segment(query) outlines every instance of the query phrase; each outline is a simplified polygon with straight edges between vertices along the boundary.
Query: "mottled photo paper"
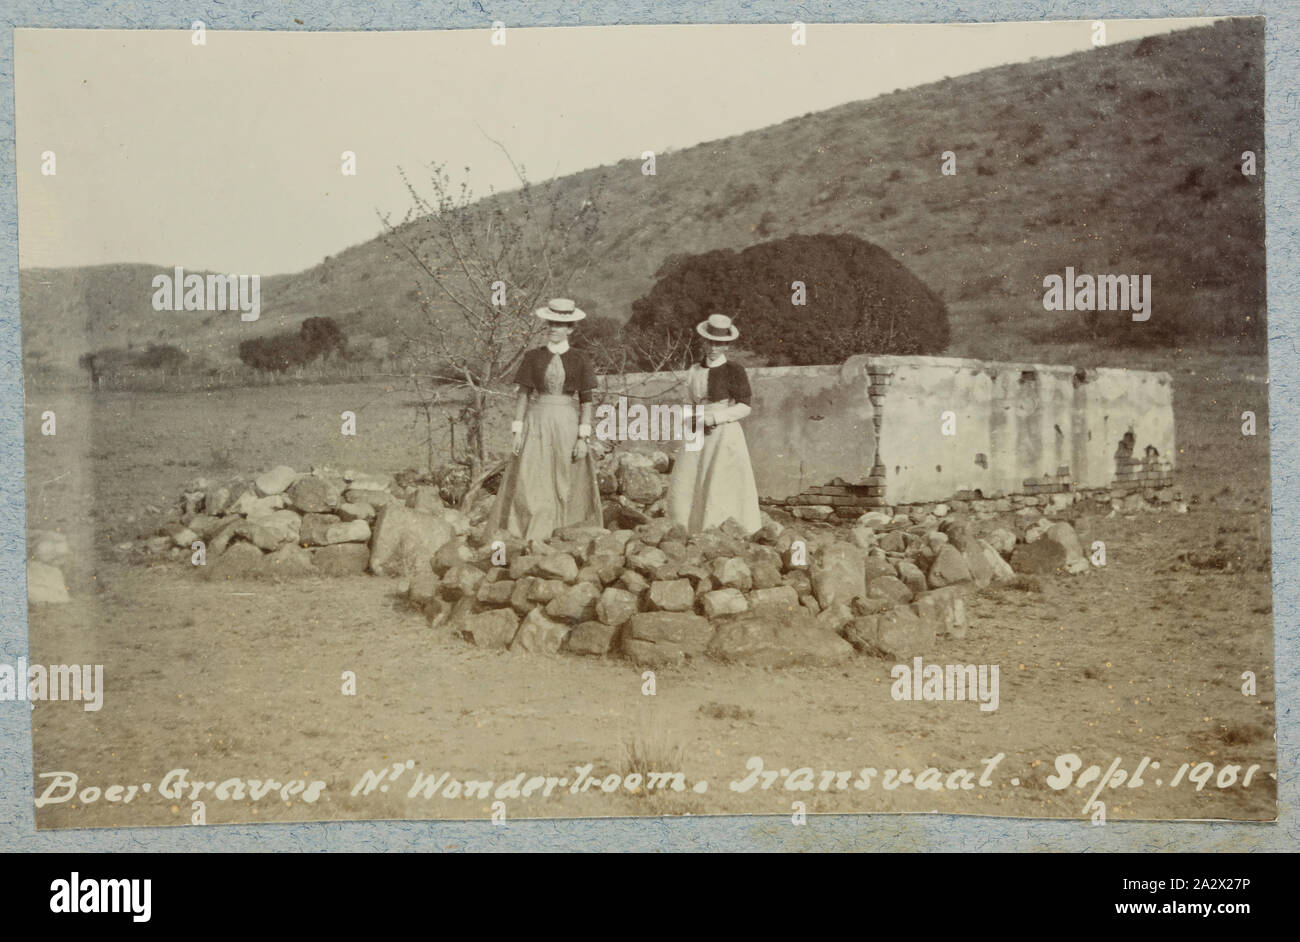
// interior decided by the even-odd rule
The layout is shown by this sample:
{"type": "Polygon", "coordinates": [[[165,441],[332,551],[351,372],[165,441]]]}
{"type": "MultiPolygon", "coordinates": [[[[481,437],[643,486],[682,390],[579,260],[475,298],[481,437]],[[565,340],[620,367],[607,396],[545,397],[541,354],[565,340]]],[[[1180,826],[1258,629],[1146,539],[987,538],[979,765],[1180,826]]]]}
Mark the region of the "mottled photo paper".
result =
{"type": "Polygon", "coordinates": [[[35,820],[40,829],[348,820],[642,817],[916,812],[1064,820],[1275,820],[1276,786],[1265,244],[1264,22],[1260,17],[942,25],[772,25],[477,29],[411,32],[16,30],[15,60],[30,657],[0,664],[0,698],[31,704],[35,820]]]}

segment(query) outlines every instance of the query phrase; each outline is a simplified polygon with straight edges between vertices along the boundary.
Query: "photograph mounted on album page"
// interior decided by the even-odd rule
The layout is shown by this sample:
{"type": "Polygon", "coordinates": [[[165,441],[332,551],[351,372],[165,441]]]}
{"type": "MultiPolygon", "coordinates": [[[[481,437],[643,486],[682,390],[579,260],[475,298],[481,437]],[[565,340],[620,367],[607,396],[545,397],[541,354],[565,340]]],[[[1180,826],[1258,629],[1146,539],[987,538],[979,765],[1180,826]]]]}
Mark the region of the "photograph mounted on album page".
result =
{"type": "Polygon", "coordinates": [[[704,25],[387,32],[18,29],[14,32],[30,657],[0,665],[0,699],[30,701],[35,819],[39,829],[380,819],[517,819],[912,812],[1080,820],[1275,820],[1276,785],[1264,194],[1264,20],[1259,17],[944,25],[704,25]]]}

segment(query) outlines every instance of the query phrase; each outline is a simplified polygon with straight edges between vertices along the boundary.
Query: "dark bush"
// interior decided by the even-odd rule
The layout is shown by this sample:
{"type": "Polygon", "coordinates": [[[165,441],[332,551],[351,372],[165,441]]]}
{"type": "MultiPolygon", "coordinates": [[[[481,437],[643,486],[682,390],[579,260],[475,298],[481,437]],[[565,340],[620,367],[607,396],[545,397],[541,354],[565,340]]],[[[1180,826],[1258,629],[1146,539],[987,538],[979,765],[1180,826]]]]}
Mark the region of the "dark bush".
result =
{"type": "Polygon", "coordinates": [[[719,250],[692,256],[674,256],[665,263],[651,292],[633,304],[628,330],[689,340],[697,352],[701,343],[694,326],[714,312],[732,316],[742,333],[741,346],[775,364],[799,365],[837,363],[856,353],[895,354],[930,354],[942,352],[949,342],[948,312],[942,300],[886,251],[853,235],[843,234],[798,235],[757,245],[741,251],[719,250]],[[792,282],[802,281],[806,288],[806,306],[792,304],[792,282]]]}
{"type": "Polygon", "coordinates": [[[272,372],[282,372],[333,353],[344,354],[346,347],[346,339],[334,320],[328,317],[312,317],[305,319],[297,333],[282,332],[241,342],[238,349],[239,359],[251,368],[272,372]]]}

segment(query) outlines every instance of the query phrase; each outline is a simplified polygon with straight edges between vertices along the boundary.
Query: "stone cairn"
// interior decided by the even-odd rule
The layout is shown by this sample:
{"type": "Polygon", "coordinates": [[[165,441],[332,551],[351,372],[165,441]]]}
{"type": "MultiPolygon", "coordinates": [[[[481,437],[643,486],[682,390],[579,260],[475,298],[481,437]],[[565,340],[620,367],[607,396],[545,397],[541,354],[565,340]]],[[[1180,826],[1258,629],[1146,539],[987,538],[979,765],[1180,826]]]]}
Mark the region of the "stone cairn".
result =
{"type": "Polygon", "coordinates": [[[736,522],[693,535],[659,515],[671,465],[666,455],[622,452],[601,459],[599,477],[608,527],[564,527],[546,541],[525,541],[483,527],[493,497],[481,494],[468,513],[447,506],[448,482],[431,485],[412,472],[391,476],[278,467],[234,486],[198,480],[183,493],[181,517],[141,543],[122,545],[133,552],[189,557],[196,540],[205,542],[207,578],[363,575],[397,578],[400,593],[432,623],[478,646],[541,653],[623,657],[645,665],[679,664],[698,657],[765,666],[838,663],[858,652],[901,659],[930,650],[940,637],[964,638],[968,628],[966,593],[1025,574],[1076,574],[1089,568],[1071,524],[1049,519],[1036,507],[1020,507],[1007,528],[986,515],[954,513],[944,505],[901,512],[875,509],[837,526],[801,520],[787,527],[765,513],[762,529],[748,537],[736,522]]]}

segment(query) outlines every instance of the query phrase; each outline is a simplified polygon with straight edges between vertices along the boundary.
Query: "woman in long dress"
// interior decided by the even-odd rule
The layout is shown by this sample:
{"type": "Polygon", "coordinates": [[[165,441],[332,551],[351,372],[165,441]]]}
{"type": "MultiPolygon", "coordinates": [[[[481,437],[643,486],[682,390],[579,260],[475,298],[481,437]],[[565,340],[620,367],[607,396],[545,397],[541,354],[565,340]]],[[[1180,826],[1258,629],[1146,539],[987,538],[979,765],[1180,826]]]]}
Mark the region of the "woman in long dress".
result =
{"type": "Polygon", "coordinates": [[[602,513],[594,459],[589,446],[595,374],[587,357],[568,345],[574,324],[587,316],[569,299],[555,299],[534,314],[550,323],[547,345],[527,351],[515,376],[518,392],[515,419],[512,425],[513,457],[504,474],[491,518],[492,529],[502,529],[527,540],[545,540],[561,527],[583,523],[602,526],[602,513]]]}
{"type": "Polygon", "coordinates": [[[697,331],[708,343],[703,361],[692,365],[687,376],[688,395],[705,430],[699,450],[680,449],[671,476],[666,505],[666,515],[691,533],[717,526],[734,517],[750,535],[762,526],[754,475],[744,433],[739,422],[751,413],[751,393],[747,375],[741,365],[727,361],[726,350],[741,335],[728,316],[715,314],[697,325],[697,331]]]}

